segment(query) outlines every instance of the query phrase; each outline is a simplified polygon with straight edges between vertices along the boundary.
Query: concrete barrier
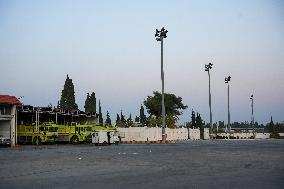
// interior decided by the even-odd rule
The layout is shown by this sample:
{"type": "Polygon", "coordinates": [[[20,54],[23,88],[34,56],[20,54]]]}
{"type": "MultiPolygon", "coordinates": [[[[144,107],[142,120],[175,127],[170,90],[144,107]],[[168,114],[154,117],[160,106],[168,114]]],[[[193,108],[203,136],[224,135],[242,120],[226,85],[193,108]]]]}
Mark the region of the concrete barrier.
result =
{"type": "MultiPolygon", "coordinates": [[[[120,134],[121,140],[123,142],[129,142],[133,141],[140,142],[154,142],[161,141],[162,139],[162,128],[158,127],[130,127],[128,128],[117,128],[120,134]]],[[[200,130],[198,129],[194,129],[180,128],[174,129],[166,128],[167,141],[188,140],[188,139],[195,140],[199,140],[200,138],[200,130]]],[[[209,129],[208,131],[208,139],[209,137],[209,129]]]]}

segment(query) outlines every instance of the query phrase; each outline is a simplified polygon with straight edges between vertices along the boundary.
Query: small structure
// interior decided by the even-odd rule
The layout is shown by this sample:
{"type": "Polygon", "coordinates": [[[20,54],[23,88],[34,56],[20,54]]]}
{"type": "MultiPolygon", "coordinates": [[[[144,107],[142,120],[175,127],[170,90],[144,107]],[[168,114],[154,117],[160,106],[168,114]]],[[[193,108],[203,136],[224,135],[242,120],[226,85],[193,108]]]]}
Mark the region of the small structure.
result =
{"type": "Polygon", "coordinates": [[[119,133],[117,131],[113,130],[97,130],[93,133],[92,134],[92,143],[94,144],[98,144],[96,145],[100,144],[104,145],[117,144],[119,143],[119,133]]]}
{"type": "Polygon", "coordinates": [[[16,116],[17,116],[16,110],[16,106],[23,104],[14,96],[4,95],[0,95],[0,136],[8,138],[10,138],[12,148],[14,145],[15,147],[17,135],[16,137],[17,130],[16,132],[17,124],[17,120],[16,116]]]}

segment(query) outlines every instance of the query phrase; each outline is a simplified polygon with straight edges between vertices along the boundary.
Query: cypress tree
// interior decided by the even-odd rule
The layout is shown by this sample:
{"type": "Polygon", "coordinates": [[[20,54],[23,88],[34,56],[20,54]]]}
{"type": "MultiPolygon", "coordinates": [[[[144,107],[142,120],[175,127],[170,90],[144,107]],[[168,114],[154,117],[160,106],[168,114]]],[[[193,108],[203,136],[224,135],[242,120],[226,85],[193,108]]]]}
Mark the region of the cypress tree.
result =
{"type": "Polygon", "coordinates": [[[95,94],[93,91],[90,96],[88,92],[87,95],[87,97],[85,101],[85,107],[84,105],[85,109],[85,112],[88,113],[95,114],[96,112],[96,99],[95,94]]]}
{"type": "Polygon", "coordinates": [[[142,123],[143,127],[146,123],[146,117],[144,112],[144,108],[141,103],[140,112],[140,123],[142,123]]]}
{"type": "Polygon", "coordinates": [[[120,121],[120,117],[118,113],[117,116],[116,121],[116,125],[119,125],[120,121]]]}
{"type": "Polygon", "coordinates": [[[85,102],[85,107],[84,105],[85,111],[86,113],[90,113],[90,97],[88,92],[87,95],[85,102]]]}
{"type": "Polygon", "coordinates": [[[139,122],[139,117],[137,115],[135,118],[135,122],[139,122]]]}
{"type": "Polygon", "coordinates": [[[108,110],[107,112],[105,124],[107,126],[112,126],[111,123],[111,121],[110,116],[108,110]]]}
{"type": "Polygon", "coordinates": [[[203,130],[204,126],[203,120],[202,119],[199,113],[197,113],[196,120],[196,126],[199,128],[201,129],[199,130],[203,130]]]}
{"type": "Polygon", "coordinates": [[[131,113],[130,114],[130,115],[128,119],[127,120],[127,126],[130,127],[134,124],[133,123],[131,113]]]}
{"type": "Polygon", "coordinates": [[[67,73],[67,77],[65,81],[64,87],[62,91],[60,102],[60,108],[69,111],[74,109],[78,109],[78,107],[76,103],[75,102],[75,97],[74,86],[72,81],[69,77],[67,73]]]}
{"type": "Polygon", "coordinates": [[[125,117],[122,113],[122,110],[121,113],[120,119],[123,125],[126,123],[125,117]]]}
{"type": "Polygon", "coordinates": [[[196,120],[195,113],[192,109],[191,118],[191,123],[192,127],[196,127],[196,120]]]}
{"type": "Polygon", "coordinates": [[[93,115],[94,114],[96,113],[96,99],[95,94],[93,91],[90,96],[90,103],[89,105],[90,111],[93,115]]]}
{"type": "Polygon", "coordinates": [[[103,125],[103,121],[101,109],[100,99],[99,102],[99,124],[103,125]]]}
{"type": "Polygon", "coordinates": [[[273,133],[275,129],[274,128],[274,123],[271,115],[271,119],[269,124],[268,125],[269,133],[273,133]]]}

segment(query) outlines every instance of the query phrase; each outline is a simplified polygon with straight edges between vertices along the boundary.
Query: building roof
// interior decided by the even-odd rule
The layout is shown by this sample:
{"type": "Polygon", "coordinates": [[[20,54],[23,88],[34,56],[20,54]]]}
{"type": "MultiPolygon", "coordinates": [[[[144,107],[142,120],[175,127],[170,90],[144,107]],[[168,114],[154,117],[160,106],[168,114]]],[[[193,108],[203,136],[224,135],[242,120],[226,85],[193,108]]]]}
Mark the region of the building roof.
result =
{"type": "Polygon", "coordinates": [[[4,95],[0,95],[0,104],[5,104],[18,105],[22,105],[22,104],[19,100],[19,99],[14,96],[4,95]]]}

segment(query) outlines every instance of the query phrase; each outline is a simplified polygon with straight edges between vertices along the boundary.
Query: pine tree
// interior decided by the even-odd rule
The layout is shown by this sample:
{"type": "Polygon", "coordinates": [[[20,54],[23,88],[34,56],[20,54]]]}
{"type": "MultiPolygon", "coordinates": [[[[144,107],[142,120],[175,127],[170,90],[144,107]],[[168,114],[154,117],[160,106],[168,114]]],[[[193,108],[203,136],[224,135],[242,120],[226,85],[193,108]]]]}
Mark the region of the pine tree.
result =
{"type": "Polygon", "coordinates": [[[103,119],[101,109],[100,99],[99,101],[99,124],[103,125],[103,119]]]}
{"type": "Polygon", "coordinates": [[[74,86],[72,80],[72,78],[71,80],[67,74],[67,77],[65,81],[64,87],[62,91],[60,102],[60,108],[69,111],[74,109],[78,109],[78,107],[76,103],[75,102],[75,97],[74,86]]]}
{"type": "Polygon", "coordinates": [[[140,112],[140,123],[142,123],[143,127],[146,123],[146,117],[144,112],[144,108],[141,103],[140,112]]]}
{"type": "Polygon", "coordinates": [[[111,127],[112,126],[110,116],[108,110],[107,112],[105,124],[106,126],[111,127]]]}

